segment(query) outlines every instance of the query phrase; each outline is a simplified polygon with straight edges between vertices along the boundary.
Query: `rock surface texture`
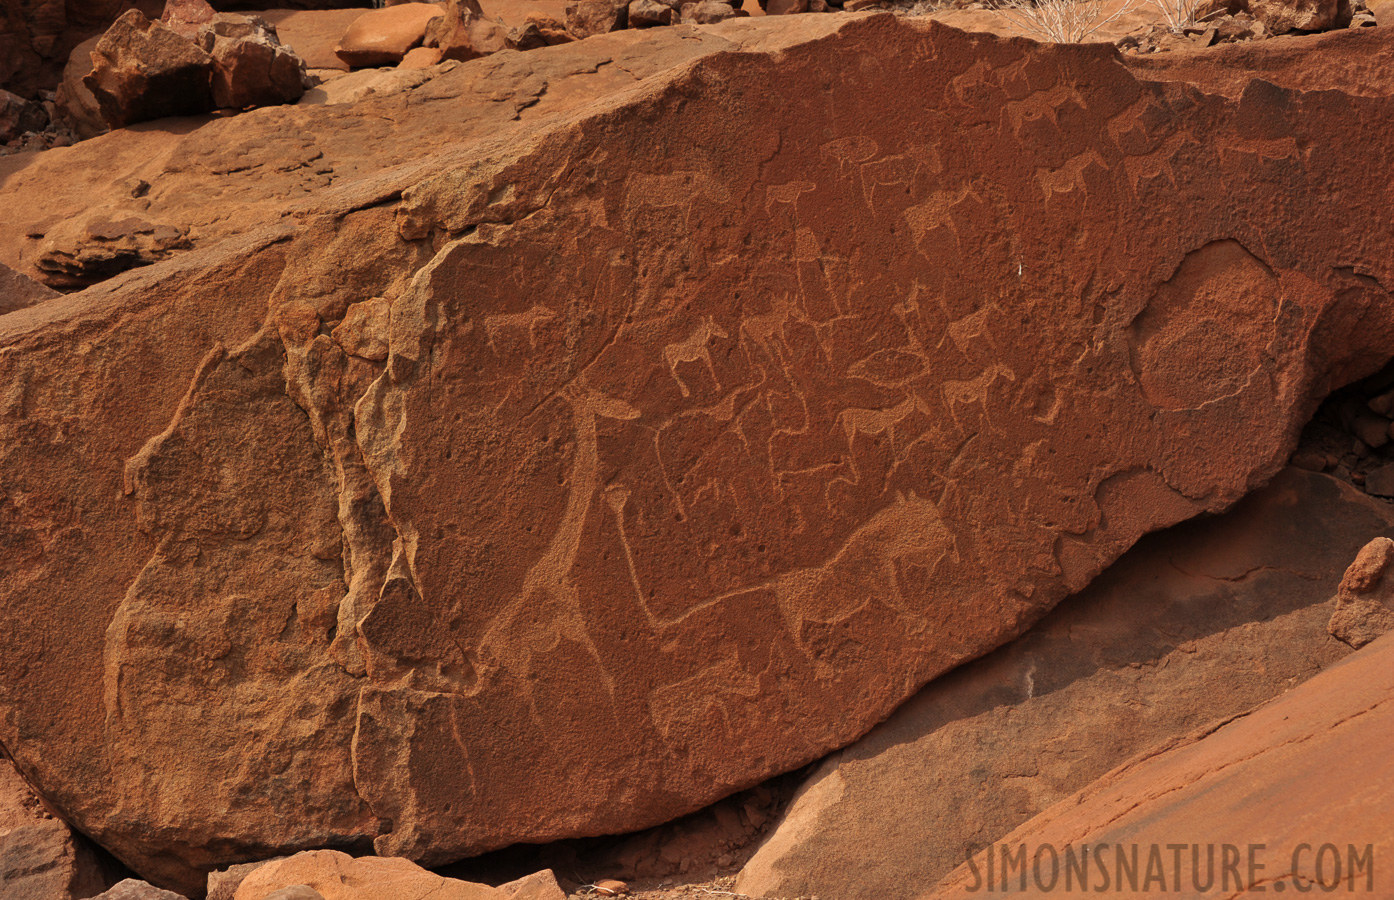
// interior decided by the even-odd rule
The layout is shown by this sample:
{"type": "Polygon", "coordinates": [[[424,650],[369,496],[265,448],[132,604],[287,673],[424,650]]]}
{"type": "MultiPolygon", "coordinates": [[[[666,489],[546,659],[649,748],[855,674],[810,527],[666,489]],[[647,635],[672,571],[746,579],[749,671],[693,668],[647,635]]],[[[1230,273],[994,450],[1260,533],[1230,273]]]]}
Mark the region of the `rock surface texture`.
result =
{"type": "Polygon", "coordinates": [[[0,263],[0,315],[28,307],[44,301],[54,299],[61,296],[58,292],[15,271],[0,263]]]}
{"type": "Polygon", "coordinates": [[[312,892],[325,900],[472,900],[510,900],[511,895],[502,889],[441,877],[403,859],[366,857],[356,859],[337,851],[306,851],[261,867],[244,879],[234,894],[234,900],[303,900],[312,900],[305,892],[312,892]]]}
{"type": "MultiPolygon", "coordinates": [[[[1394,851],[1394,760],[1387,751],[1394,739],[1394,636],[1385,636],[1316,677],[1246,715],[1201,730],[1125,764],[1002,838],[1000,845],[1057,848],[1107,845],[1103,858],[1089,861],[1092,896],[1098,896],[1104,870],[1113,888],[1102,896],[1142,896],[1159,891],[1157,880],[1146,886],[1153,865],[1170,895],[1186,897],[1273,894],[1285,891],[1394,896],[1394,872],[1378,863],[1394,851]],[[1141,847],[1139,867],[1131,882],[1118,876],[1116,845],[1141,847]],[[1224,845],[1235,847],[1230,872],[1225,869],[1224,845]]],[[[927,900],[978,897],[989,888],[985,855],[959,867],[939,889],[919,894],[927,900]]],[[[1047,896],[1051,870],[1048,855],[1038,882],[1032,866],[1012,870],[1009,887],[1014,896],[1047,896]]],[[[998,867],[991,887],[1003,891],[1002,869],[998,867]]]]}
{"type": "Polygon", "coordinates": [[[64,822],[49,812],[8,760],[0,758],[0,896],[8,900],[70,900],[93,896],[105,888],[102,871],[89,845],[64,822]]]}
{"type": "Polygon", "coordinates": [[[1216,720],[1235,716],[1311,677],[1350,651],[1326,632],[1341,571],[1371,535],[1394,535],[1394,508],[1328,476],[1286,469],[1273,484],[1247,497],[1224,516],[1186,523],[1143,539],[1110,569],[1017,641],[932,683],[868,736],[822,764],[737,881],[738,892],[759,897],[821,896],[850,900],[914,896],[961,864],[971,848],[987,845],[1128,759],[1216,720]]]}
{"type": "Polygon", "coordinates": [[[96,44],[91,53],[93,69],[82,81],[94,96],[105,121],[114,128],[152,119],[201,113],[213,108],[210,84],[212,61],[208,54],[171,28],[131,10],[118,19],[96,44]]]}
{"type": "Polygon", "coordinates": [[[1394,629],[1394,562],[1394,540],[1384,537],[1373,540],[1364,547],[1343,576],[1336,599],[1336,607],[1327,626],[1333,636],[1355,648],[1362,647],[1381,635],[1394,629]]]}
{"type": "Polygon", "coordinates": [[[667,820],[854,741],[931,678],[1014,637],[1152,530],[1229,505],[1276,474],[1322,394],[1380,367],[1394,342],[1394,188],[1366,174],[1394,167],[1394,141],[1384,128],[1394,101],[1376,90],[1303,92],[1251,78],[1237,96],[1138,76],[1107,46],[1045,47],[871,15],[787,17],[639,31],[411,73],[411,86],[360,103],[257,110],[234,122],[106,135],[8,172],[0,199],[69,173],[39,212],[20,204],[0,241],[0,262],[41,270],[66,209],[113,218],[132,198],[76,195],[85,180],[145,182],[141,221],[187,230],[188,249],[64,299],[0,317],[0,533],[13,561],[1,579],[0,739],[60,810],[153,882],[194,891],[210,868],[313,846],[401,855],[429,865],[512,843],[635,829],[667,820]],[[214,217],[186,191],[201,183],[227,200],[214,217]],[[71,176],[82,159],[103,159],[99,174],[71,176]]]}

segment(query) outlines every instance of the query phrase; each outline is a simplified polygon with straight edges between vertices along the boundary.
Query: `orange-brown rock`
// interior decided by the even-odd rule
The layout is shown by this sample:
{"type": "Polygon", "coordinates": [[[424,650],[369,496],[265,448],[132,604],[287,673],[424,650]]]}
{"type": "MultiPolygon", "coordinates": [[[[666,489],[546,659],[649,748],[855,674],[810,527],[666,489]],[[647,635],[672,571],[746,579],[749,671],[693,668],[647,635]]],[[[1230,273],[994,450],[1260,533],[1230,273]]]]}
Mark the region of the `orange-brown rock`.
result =
{"type": "Polygon", "coordinates": [[[1203,19],[1212,17],[1216,12],[1227,11],[1232,13],[1247,12],[1270,34],[1281,35],[1296,31],[1313,32],[1345,28],[1351,24],[1353,13],[1352,0],[1208,0],[1197,5],[1197,16],[1203,19]]]}
{"type": "Polygon", "coordinates": [[[1394,556],[1394,540],[1379,536],[1363,548],[1343,576],[1335,598],[1335,608],[1328,624],[1328,630],[1333,636],[1355,648],[1361,647],[1394,628],[1394,556]]]}
{"type": "Polygon", "coordinates": [[[192,40],[196,37],[201,26],[212,21],[217,13],[207,0],[166,0],[165,6],[160,18],[162,24],[184,37],[192,40]]]}
{"type": "Polygon", "coordinates": [[[628,0],[569,0],[565,8],[565,21],[568,32],[577,40],[626,28],[628,0]]]}
{"type": "Polygon", "coordinates": [[[1384,897],[1394,895],[1394,873],[1380,862],[1394,852],[1394,763],[1387,749],[1394,740],[1394,635],[1380,639],[1307,682],[1247,714],[1213,724],[1121,766],[1026,823],[959,868],[939,888],[919,895],[940,900],[981,896],[987,890],[1010,890],[1014,896],[1043,896],[1060,891],[1065,883],[1065,848],[1089,848],[1084,889],[1076,874],[1073,889],[1091,896],[1139,897],[1164,891],[1187,897],[1318,891],[1384,897]],[[1014,859],[1024,845],[1027,865],[1002,869],[1003,852],[1014,859]],[[1050,889],[1052,850],[1059,861],[1055,890],[1050,889]],[[994,853],[994,877],[988,878],[986,852],[994,853]],[[1134,852],[1138,866],[1128,875],[1134,852]]]}
{"type": "MultiPolygon", "coordinates": [[[[1276,473],[1320,395],[1383,364],[1394,336],[1391,188],[1366,174],[1394,164],[1389,135],[1349,123],[1385,120],[1394,100],[1372,92],[1293,91],[1254,78],[1239,98],[1136,76],[1109,46],[1045,47],[875,15],[786,17],[628,32],[409,73],[412,86],[346,104],[300,105],[114,133],[1,172],[0,199],[21,198],[0,237],[0,259],[24,272],[73,210],[186,228],[191,249],[0,321],[0,468],[7,476],[2,533],[13,561],[1,577],[0,739],[62,812],[150,879],[192,891],[208,868],[312,846],[402,855],[429,864],[512,843],[633,829],[664,821],[855,740],[929,679],[1008,640],[1091,579],[1144,533],[1231,504],[1276,473]],[[386,362],[348,354],[333,334],[355,303],[390,304],[386,362]],[[142,205],[113,191],[131,177],[147,183],[142,205]]],[[[1365,65],[1332,43],[1331,71],[1365,65]]]]}
{"type": "Polygon", "coordinates": [[[96,44],[91,53],[93,70],[82,79],[97,101],[102,117],[111,126],[120,127],[152,119],[201,113],[213,108],[210,81],[213,63],[208,55],[189,40],[159,22],[148,19],[138,11],[132,9],[118,19],[96,44]]]}
{"type": "Polygon", "coordinates": [[[1216,720],[1237,715],[1311,677],[1350,651],[1326,633],[1342,569],[1371,535],[1394,534],[1394,509],[1328,476],[1287,469],[1273,482],[1222,516],[1189,522],[1142,540],[1099,578],[1010,645],[933,682],[864,739],[825,761],[806,783],[778,826],[741,872],[735,890],[756,897],[820,896],[851,900],[914,896],[953,871],[973,848],[989,844],[1130,758],[1216,720]]]}
{"type": "MultiPolygon", "coordinates": [[[[62,820],[55,818],[28,786],[9,760],[0,757],[0,896],[8,900],[73,900],[100,893],[106,886],[101,869],[89,845],[62,820]]],[[[0,283],[0,299],[4,296],[0,283]]]]}
{"type": "Polygon", "coordinates": [[[559,885],[554,873],[550,870],[542,870],[499,886],[499,890],[510,900],[565,900],[567,894],[559,885]]]}
{"type": "Polygon", "coordinates": [[[158,887],[137,879],[125,879],[104,892],[96,896],[92,900],[186,900],[185,896],[158,887]]]}
{"type": "Polygon", "coordinates": [[[407,3],[367,12],[356,18],[342,36],[334,51],[336,55],[351,67],[371,67],[397,64],[410,49],[422,45],[428,23],[434,18],[440,17],[444,11],[442,5],[433,3],[407,3]]]}
{"type": "Polygon", "coordinates": [[[258,17],[219,13],[200,26],[195,41],[212,59],[211,81],[213,102],[216,106],[235,109],[295,102],[305,93],[306,67],[304,62],[292,49],[280,43],[275,27],[258,17]]]}
{"type": "MultiPolygon", "coordinates": [[[[291,900],[280,893],[299,886],[314,891],[325,900],[479,900],[509,900],[512,895],[500,889],[436,875],[404,859],[367,857],[356,859],[342,852],[323,850],[303,852],[258,868],[243,880],[233,896],[235,900],[291,900]]],[[[540,894],[537,900],[553,900],[540,894]]]]}
{"type": "Polygon", "coordinates": [[[59,293],[15,271],[0,263],[0,315],[32,306],[37,303],[59,297],[59,293]]]}
{"type": "Polygon", "coordinates": [[[364,13],[361,9],[313,10],[282,10],[259,12],[260,17],[275,27],[280,41],[303,59],[310,70],[323,69],[347,70],[349,66],[333,52],[341,37],[354,20],[364,13]]]}
{"type": "Polygon", "coordinates": [[[102,117],[99,104],[82,79],[93,70],[92,53],[101,37],[97,36],[89,39],[76,47],[62,73],[55,99],[57,118],[80,139],[90,138],[107,131],[109,127],[102,117]]]}
{"type": "MultiPolygon", "coordinates": [[[[491,19],[485,16],[477,0],[448,0],[443,15],[432,20],[427,29],[425,46],[439,50],[442,58],[461,61],[473,59],[506,49],[508,30],[502,21],[491,19]]],[[[513,49],[534,49],[545,44],[539,32],[536,40],[528,42],[530,46],[513,49]]]]}

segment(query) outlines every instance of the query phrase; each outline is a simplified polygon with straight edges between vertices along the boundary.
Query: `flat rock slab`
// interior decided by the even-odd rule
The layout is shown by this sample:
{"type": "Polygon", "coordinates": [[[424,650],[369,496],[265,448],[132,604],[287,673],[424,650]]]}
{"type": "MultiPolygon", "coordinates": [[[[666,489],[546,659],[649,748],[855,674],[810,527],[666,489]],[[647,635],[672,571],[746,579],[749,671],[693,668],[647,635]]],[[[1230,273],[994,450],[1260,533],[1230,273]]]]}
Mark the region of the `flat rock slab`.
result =
{"type": "MultiPolygon", "coordinates": [[[[401,855],[429,865],[513,843],[631,830],[668,820],[854,741],[930,679],[1015,637],[1149,531],[1229,505],[1276,474],[1320,395],[1383,364],[1394,341],[1394,188],[1367,175],[1394,165],[1389,97],[1286,90],[1255,79],[1238,98],[1135,77],[1109,46],[1041,47],[878,15],[785,17],[696,29],[676,27],[478,60],[362,106],[304,106],[254,118],[256,142],[227,122],[101,137],[72,151],[143,154],[222,195],[231,209],[187,228],[192,250],[0,321],[0,522],[12,562],[0,583],[0,739],[55,804],[152,882],[193,892],[211,868],[313,846],[401,855]],[[216,139],[238,152],[181,153],[216,139]]],[[[148,180],[146,220],[183,228],[191,206],[148,180]]],[[[0,187],[43,184],[36,162],[0,187]]]]}
{"type": "MultiPolygon", "coordinates": [[[[1090,896],[1144,896],[1163,883],[1173,895],[1191,897],[1292,891],[1390,896],[1394,889],[1394,872],[1378,863],[1394,851],[1394,762],[1387,750],[1394,741],[1394,635],[1387,635],[1288,693],[1228,723],[1198,731],[1157,752],[1131,760],[994,843],[994,890],[1003,891],[1002,851],[1027,847],[1027,866],[1009,871],[1012,896],[1053,896],[1064,883],[1064,847],[1093,847],[1087,868],[1090,896]],[[1056,850],[1062,860],[1059,885],[1050,890],[1050,850],[1042,851],[1041,877],[1037,879],[1033,859],[1042,846],[1056,850]],[[1139,850],[1135,875],[1127,875],[1134,846],[1139,850]],[[1112,889],[1100,891],[1104,870],[1112,889]]],[[[918,894],[926,900],[982,896],[989,886],[985,853],[960,866],[938,889],[918,894]]]]}
{"type": "Polygon", "coordinates": [[[1287,469],[1271,485],[1249,496],[1222,517],[1189,522],[1142,540],[1079,595],[1070,598],[1019,640],[934,682],[863,739],[822,764],[737,880],[736,891],[758,897],[820,896],[852,900],[914,896],[952,871],[976,848],[987,845],[1130,758],[1211,722],[1237,715],[1313,676],[1350,651],[1327,633],[1342,573],[1370,537],[1394,534],[1394,509],[1331,477],[1287,469]]]}

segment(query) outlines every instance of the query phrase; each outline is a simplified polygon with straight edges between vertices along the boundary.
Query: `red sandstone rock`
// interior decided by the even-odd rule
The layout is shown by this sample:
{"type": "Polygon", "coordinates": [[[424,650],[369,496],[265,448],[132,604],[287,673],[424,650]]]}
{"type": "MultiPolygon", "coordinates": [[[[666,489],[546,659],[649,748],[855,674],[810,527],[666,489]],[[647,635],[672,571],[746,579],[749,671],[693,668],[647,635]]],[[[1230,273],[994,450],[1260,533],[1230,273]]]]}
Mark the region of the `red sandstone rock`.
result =
{"type": "Polygon", "coordinates": [[[571,42],[575,38],[567,31],[563,22],[555,17],[537,14],[529,14],[524,27],[535,28],[546,44],[552,46],[571,42]]]}
{"type": "Polygon", "coordinates": [[[433,20],[428,27],[425,42],[426,46],[438,49],[442,58],[461,61],[477,58],[505,49],[508,39],[508,30],[502,22],[485,17],[477,0],[448,0],[444,14],[433,20]]]}
{"type": "Polygon", "coordinates": [[[782,15],[803,13],[809,11],[809,0],[769,0],[766,10],[767,15],[782,15]]]}
{"type": "Polygon", "coordinates": [[[499,890],[510,900],[566,900],[566,892],[562,890],[552,870],[543,870],[499,886],[499,890]]]}
{"type": "Polygon", "coordinates": [[[213,109],[210,82],[213,62],[208,54],[172,30],[132,9],[116,21],[97,43],[91,54],[94,69],[82,80],[96,99],[102,116],[110,126],[120,127],[151,119],[201,113],[213,109]]]}
{"type": "Polygon", "coordinates": [[[67,288],[81,287],[130,268],[151,264],[189,246],[187,233],[174,225],[149,221],[136,215],[112,220],[99,213],[59,223],[47,234],[41,268],[49,285],[67,288]]]}
{"type": "Polygon", "coordinates": [[[677,21],[679,13],[677,9],[661,0],[631,0],[628,9],[628,23],[629,27],[637,28],[670,25],[677,21]]]}
{"type": "Polygon", "coordinates": [[[304,60],[308,70],[325,69],[347,70],[349,66],[332,51],[348,28],[363,12],[357,9],[338,10],[269,10],[258,15],[275,27],[280,42],[291,49],[304,60]]]}
{"type": "Polygon", "coordinates": [[[295,102],[305,93],[306,65],[294,51],[279,42],[275,28],[259,18],[225,13],[216,15],[198,29],[197,42],[213,61],[212,84],[213,101],[217,106],[236,109],[295,102]]]}
{"type": "MultiPolygon", "coordinates": [[[[105,886],[99,865],[86,841],[48,811],[7,759],[0,758],[0,895],[7,900],[73,900],[99,893],[105,886]]],[[[4,309],[5,290],[4,270],[0,270],[0,312],[4,309]]]]}
{"type": "Polygon", "coordinates": [[[11,140],[27,132],[43,126],[40,122],[36,122],[34,117],[35,105],[8,91],[0,90],[0,143],[11,140]]]}
{"type": "MultiPolygon", "coordinates": [[[[437,862],[511,843],[635,829],[668,819],[853,741],[927,680],[1010,639],[1098,573],[1143,533],[1231,503],[1278,471],[1318,396],[1380,366],[1394,342],[1391,188],[1366,174],[1394,165],[1388,134],[1349,123],[1385,120],[1394,101],[1362,81],[1359,92],[1289,90],[1254,77],[1238,97],[1136,76],[1109,47],[1037,47],[884,16],[796,16],[610,35],[431,70],[404,93],[365,96],[357,106],[270,107],[225,120],[111,134],[6,172],[0,258],[27,268],[63,217],[91,208],[113,222],[138,215],[109,185],[136,176],[150,185],[141,219],[188,229],[192,249],[1,323],[0,406],[6,567],[0,594],[0,739],[58,808],[148,877],[193,890],[212,866],[326,843],[437,862]],[[387,363],[346,354],[332,334],[354,302],[392,301],[387,363]]],[[[1330,78],[1369,63],[1330,44],[1330,78]]]]}
{"type": "Polygon", "coordinates": [[[1016,641],[930,684],[869,735],[822,764],[737,880],[736,891],[758,897],[816,896],[855,900],[914,896],[961,865],[969,848],[994,841],[1125,761],[1215,720],[1237,715],[1309,678],[1349,652],[1326,634],[1336,586],[1346,562],[1372,534],[1394,534],[1394,509],[1328,476],[1290,470],[1222,516],[1191,522],[1143,539],[1100,577],[1016,641]]]}
{"type": "Polygon", "coordinates": [[[41,302],[59,297],[59,293],[5,266],[0,263],[0,315],[29,307],[41,302]]]}
{"type": "Polygon", "coordinates": [[[167,0],[159,20],[162,24],[184,37],[191,40],[195,39],[201,26],[212,21],[217,14],[213,7],[205,0],[167,0]]]}
{"type": "Polygon", "coordinates": [[[418,47],[408,52],[397,66],[402,69],[413,69],[426,68],[438,64],[442,59],[442,54],[439,48],[418,47]]]}
{"type": "Polygon", "coordinates": [[[208,874],[206,900],[233,900],[235,892],[245,878],[259,868],[271,862],[278,861],[273,859],[235,865],[208,874]]]}
{"type": "Polygon", "coordinates": [[[188,900],[183,895],[162,889],[138,879],[125,879],[108,890],[96,896],[93,900],[188,900]]]}
{"type": "Polygon", "coordinates": [[[1282,35],[1294,31],[1311,32],[1345,28],[1351,24],[1353,9],[1351,0],[1211,0],[1197,5],[1198,16],[1210,16],[1222,9],[1232,13],[1248,12],[1272,35],[1282,35]]]}
{"type": "Polygon", "coordinates": [[[1394,628],[1394,572],[1390,565],[1394,560],[1394,541],[1382,536],[1373,540],[1363,548],[1345,573],[1335,599],[1336,606],[1329,623],[1329,633],[1353,647],[1360,648],[1394,628]]]}
{"type": "Polygon", "coordinates": [[[406,860],[368,857],[355,859],[339,851],[323,850],[302,852],[286,859],[266,864],[247,876],[236,890],[233,900],[270,900],[289,886],[302,885],[315,891],[326,900],[441,900],[508,900],[510,895],[499,889],[435,875],[406,860]]]}
{"type": "Polygon", "coordinates": [[[1220,722],[1121,766],[1002,838],[995,846],[994,878],[988,882],[985,855],[959,867],[938,889],[920,895],[937,899],[979,897],[991,886],[1002,891],[1001,847],[1028,847],[1028,872],[1012,871],[1009,887],[1014,896],[1047,896],[1051,868],[1046,854],[1039,882],[1029,864],[1039,848],[1094,848],[1088,871],[1090,896],[1131,897],[1160,892],[1152,871],[1164,878],[1165,889],[1189,897],[1320,890],[1384,897],[1394,893],[1394,873],[1377,863],[1394,851],[1394,760],[1387,751],[1394,739],[1394,637],[1384,637],[1302,685],[1243,716],[1220,722]],[[1139,846],[1139,865],[1132,879],[1119,875],[1117,846],[1127,859],[1132,846],[1139,846]],[[1108,871],[1113,889],[1100,891],[1100,867],[1108,871]],[[1235,847],[1231,872],[1225,872],[1225,844],[1235,847]]]}
{"type": "Polygon", "coordinates": [[[720,0],[699,0],[699,2],[683,3],[681,9],[681,21],[685,24],[709,25],[725,21],[737,16],[738,12],[731,4],[720,0]]]}
{"type": "Polygon", "coordinates": [[[422,44],[428,22],[443,14],[443,6],[432,3],[407,3],[368,12],[356,18],[341,38],[333,52],[351,67],[370,67],[397,64],[409,50],[422,44]]]}
{"type": "Polygon", "coordinates": [[[570,0],[565,9],[567,31],[577,40],[627,28],[627,0],[570,0]]]}
{"type": "Polygon", "coordinates": [[[73,50],[71,57],[62,74],[62,80],[57,89],[55,102],[59,120],[72,130],[77,137],[83,139],[90,138],[108,131],[109,127],[101,115],[99,104],[82,79],[94,69],[91,54],[99,40],[100,36],[85,41],[73,50]]]}

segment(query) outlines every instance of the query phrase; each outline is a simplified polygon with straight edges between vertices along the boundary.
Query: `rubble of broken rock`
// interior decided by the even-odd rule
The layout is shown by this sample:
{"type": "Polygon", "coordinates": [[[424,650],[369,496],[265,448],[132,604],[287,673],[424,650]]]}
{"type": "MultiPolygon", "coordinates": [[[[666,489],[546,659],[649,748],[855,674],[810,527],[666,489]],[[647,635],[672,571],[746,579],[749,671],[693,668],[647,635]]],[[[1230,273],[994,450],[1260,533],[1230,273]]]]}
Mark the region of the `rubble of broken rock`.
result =
{"type": "MultiPolygon", "coordinates": [[[[63,147],[116,127],[159,118],[296,102],[307,90],[350,69],[376,67],[427,68],[449,60],[463,61],[506,50],[527,51],[623,30],[678,25],[708,26],[738,17],[882,10],[905,16],[930,16],[972,30],[1033,35],[1037,30],[1021,28],[1021,15],[1004,15],[997,0],[707,0],[453,0],[395,3],[369,11],[353,0],[303,4],[297,9],[250,9],[277,3],[235,2],[236,13],[223,11],[228,0],[174,0],[162,6],[157,0],[111,0],[75,17],[68,31],[48,22],[42,39],[24,19],[0,19],[0,86],[20,91],[0,90],[0,155],[63,147]],[[30,62],[38,47],[49,60],[64,53],[62,69],[30,62]],[[77,41],[109,15],[107,30],[77,41]],[[288,24],[294,40],[278,32],[288,24]]],[[[1118,16],[1099,14],[1100,29],[1089,39],[1113,41],[1123,52],[1144,54],[1376,25],[1378,15],[1361,0],[1122,0],[1118,16]]]]}
{"type": "Polygon", "coordinates": [[[1394,164],[1394,31],[1359,0],[1244,0],[1195,6],[1178,26],[1144,4],[1110,20],[1091,45],[1025,41],[997,7],[852,1],[460,0],[339,9],[227,9],[201,0],[110,4],[78,29],[27,22],[0,58],[68,61],[31,69],[0,98],[0,210],[0,895],[7,900],[309,900],[753,897],[846,899],[974,894],[965,850],[1001,841],[1203,840],[1280,845],[1316,834],[1394,852],[1387,756],[1394,585],[1394,186],[1372,175],[1394,164]]]}

